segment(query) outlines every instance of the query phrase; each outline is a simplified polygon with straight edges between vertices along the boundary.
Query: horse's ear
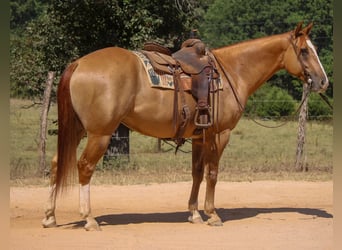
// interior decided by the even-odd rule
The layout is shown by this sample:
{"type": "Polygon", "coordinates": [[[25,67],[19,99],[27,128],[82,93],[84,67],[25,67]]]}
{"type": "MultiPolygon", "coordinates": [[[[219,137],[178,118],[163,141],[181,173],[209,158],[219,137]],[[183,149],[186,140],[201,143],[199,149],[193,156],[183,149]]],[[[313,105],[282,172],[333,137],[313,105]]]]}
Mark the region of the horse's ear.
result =
{"type": "Polygon", "coordinates": [[[312,21],[308,26],[303,29],[303,32],[307,35],[309,35],[310,32],[313,26],[313,25],[312,21]]]}
{"type": "Polygon", "coordinates": [[[294,34],[296,38],[301,35],[302,35],[301,29],[302,30],[303,21],[302,21],[298,23],[296,28],[294,32],[294,34]]]}

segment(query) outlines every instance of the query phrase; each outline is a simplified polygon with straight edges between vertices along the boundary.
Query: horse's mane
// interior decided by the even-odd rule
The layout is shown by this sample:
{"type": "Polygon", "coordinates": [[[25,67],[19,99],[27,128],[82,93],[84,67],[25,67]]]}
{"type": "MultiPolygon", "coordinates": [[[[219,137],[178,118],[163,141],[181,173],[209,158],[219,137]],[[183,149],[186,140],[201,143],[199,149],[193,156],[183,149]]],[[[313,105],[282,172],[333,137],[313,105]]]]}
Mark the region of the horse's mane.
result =
{"type": "Polygon", "coordinates": [[[209,50],[213,51],[225,49],[235,49],[238,47],[248,47],[252,44],[259,42],[264,42],[268,40],[273,40],[278,37],[281,38],[285,36],[285,35],[289,35],[290,32],[285,32],[287,33],[278,34],[267,36],[256,38],[245,40],[227,45],[222,45],[224,46],[216,47],[209,50]]]}

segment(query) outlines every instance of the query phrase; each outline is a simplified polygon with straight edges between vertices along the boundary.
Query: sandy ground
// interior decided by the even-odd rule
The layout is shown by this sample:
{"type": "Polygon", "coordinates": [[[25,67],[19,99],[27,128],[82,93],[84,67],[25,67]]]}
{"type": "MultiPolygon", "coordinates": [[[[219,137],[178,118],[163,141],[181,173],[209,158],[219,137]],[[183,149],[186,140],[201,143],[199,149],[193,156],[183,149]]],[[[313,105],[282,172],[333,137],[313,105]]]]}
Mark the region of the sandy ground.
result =
{"type": "MultiPolygon", "coordinates": [[[[58,227],[50,229],[43,229],[40,223],[44,215],[44,207],[48,192],[47,188],[29,187],[25,188],[11,187],[10,192],[10,243],[11,249],[73,249],[227,249],[297,249],[324,250],[333,248],[333,182],[288,182],[263,181],[261,182],[242,182],[238,183],[218,182],[216,190],[216,203],[217,211],[225,224],[221,227],[211,227],[204,224],[196,225],[188,223],[187,201],[191,186],[191,182],[183,182],[179,183],[124,186],[92,186],[91,194],[92,204],[92,212],[101,226],[102,231],[96,232],[88,232],[83,229],[84,223],[79,217],[78,208],[78,187],[74,188],[65,196],[57,200],[57,208],[56,212],[58,227]]],[[[203,207],[205,184],[203,182],[199,198],[201,211],[203,207]]]]}

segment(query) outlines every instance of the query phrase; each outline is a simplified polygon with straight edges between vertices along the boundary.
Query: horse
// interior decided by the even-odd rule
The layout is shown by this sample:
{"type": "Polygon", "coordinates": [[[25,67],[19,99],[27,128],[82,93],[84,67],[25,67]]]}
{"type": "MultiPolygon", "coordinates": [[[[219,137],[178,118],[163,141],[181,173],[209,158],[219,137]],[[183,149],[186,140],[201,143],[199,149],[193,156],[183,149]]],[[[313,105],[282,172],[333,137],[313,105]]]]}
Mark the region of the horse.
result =
{"type": "MultiPolygon", "coordinates": [[[[89,230],[102,230],[91,213],[90,196],[90,181],[96,165],[105,152],[113,133],[121,122],[132,130],[157,138],[173,138],[175,134],[173,119],[174,90],[163,90],[150,87],[148,77],[143,64],[136,54],[129,50],[117,47],[108,47],[90,53],[76,60],[67,66],[60,79],[57,96],[58,114],[58,141],[57,153],[51,161],[51,176],[48,200],[42,225],[47,228],[57,226],[55,214],[56,198],[68,186],[72,170],[78,170],[80,209],[81,216],[86,222],[84,229],[89,230]],[[87,144],[77,162],[76,151],[81,139],[87,134],[87,144]]],[[[188,203],[188,207],[190,214],[188,220],[192,223],[204,223],[198,209],[198,195],[201,182],[206,178],[206,192],[204,206],[204,212],[208,217],[206,224],[214,226],[222,225],[222,220],[216,212],[214,202],[215,187],[217,182],[219,161],[225,147],[229,140],[230,134],[241,118],[249,96],[278,71],[283,69],[309,86],[311,91],[321,93],[327,89],[329,81],[315,48],[309,37],[313,24],[308,24],[305,28],[301,21],[293,30],[283,33],[245,41],[211,50],[217,62],[217,67],[223,86],[219,92],[217,115],[214,125],[205,130],[205,141],[202,133],[194,133],[196,127],[193,121],[196,103],[191,93],[185,93],[185,98],[190,110],[191,118],[184,132],[184,138],[192,138],[192,186],[188,203]]]]}

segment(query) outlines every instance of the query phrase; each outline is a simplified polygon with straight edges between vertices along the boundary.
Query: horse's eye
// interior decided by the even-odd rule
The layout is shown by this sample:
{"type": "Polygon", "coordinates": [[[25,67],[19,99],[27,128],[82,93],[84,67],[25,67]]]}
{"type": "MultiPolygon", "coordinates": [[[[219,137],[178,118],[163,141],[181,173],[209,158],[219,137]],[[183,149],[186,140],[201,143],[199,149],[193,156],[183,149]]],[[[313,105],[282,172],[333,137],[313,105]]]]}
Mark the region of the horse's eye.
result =
{"type": "Polygon", "coordinates": [[[303,56],[309,55],[307,54],[309,53],[307,48],[301,48],[301,50],[300,51],[303,56]]]}

